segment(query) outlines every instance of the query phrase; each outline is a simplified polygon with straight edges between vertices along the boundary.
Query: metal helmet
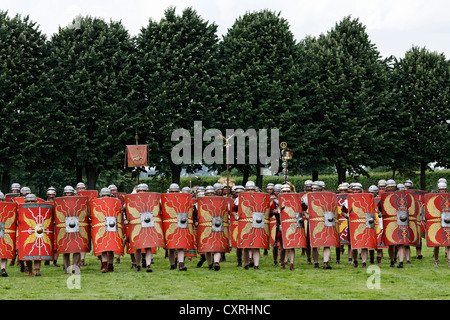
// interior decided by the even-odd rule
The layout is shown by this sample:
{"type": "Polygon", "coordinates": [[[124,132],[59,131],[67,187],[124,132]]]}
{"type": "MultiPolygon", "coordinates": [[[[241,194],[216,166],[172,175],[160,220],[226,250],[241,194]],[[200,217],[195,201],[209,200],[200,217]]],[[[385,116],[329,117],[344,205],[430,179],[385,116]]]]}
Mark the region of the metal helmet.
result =
{"type": "Polygon", "coordinates": [[[401,191],[406,190],[406,188],[404,184],[397,184],[396,189],[397,187],[397,190],[401,191]]]}
{"type": "Polygon", "coordinates": [[[281,188],[282,193],[284,191],[289,191],[289,192],[291,191],[291,187],[287,184],[283,184],[281,188]]]}
{"type": "Polygon", "coordinates": [[[396,187],[397,184],[396,184],[395,180],[391,179],[390,179],[386,181],[386,187],[396,187]]]}
{"type": "Polygon", "coordinates": [[[138,191],[148,191],[148,185],[143,183],[142,183],[140,184],[136,187],[137,192],[138,191]]]}
{"type": "Polygon", "coordinates": [[[100,192],[100,196],[102,197],[105,196],[110,196],[111,194],[111,189],[107,188],[102,188],[100,192]]]}
{"type": "Polygon", "coordinates": [[[182,193],[186,193],[190,194],[191,192],[191,188],[186,186],[187,187],[183,187],[181,191],[182,193]]]}
{"type": "Polygon", "coordinates": [[[199,192],[197,195],[197,197],[204,197],[205,196],[205,192],[199,192]]]}
{"type": "Polygon", "coordinates": [[[79,182],[76,186],[77,190],[79,188],[86,188],[86,186],[83,182],[79,182]]]}
{"type": "Polygon", "coordinates": [[[307,180],[303,183],[305,184],[303,185],[307,187],[312,186],[313,182],[312,180],[307,180]]]}
{"type": "Polygon", "coordinates": [[[272,183],[268,183],[266,187],[266,189],[268,189],[272,188],[273,189],[274,188],[274,184],[272,183]]]}
{"type": "Polygon", "coordinates": [[[368,190],[370,194],[371,193],[375,193],[379,191],[379,188],[375,185],[371,185],[368,190]]]}
{"type": "Polygon", "coordinates": [[[352,189],[360,189],[362,190],[363,188],[361,183],[353,183],[352,189]]]}
{"type": "Polygon", "coordinates": [[[112,191],[116,190],[116,192],[118,188],[116,188],[118,187],[113,184],[109,185],[108,188],[112,191]]]}
{"type": "Polygon", "coordinates": [[[197,188],[197,193],[204,192],[205,192],[205,187],[201,186],[197,188]]]}
{"type": "Polygon", "coordinates": [[[215,188],[212,186],[207,186],[205,190],[205,193],[215,193],[215,188]]]}
{"type": "Polygon", "coordinates": [[[441,178],[438,180],[438,184],[439,182],[443,182],[447,183],[447,180],[445,178],[441,178]]]}
{"type": "Polygon", "coordinates": [[[26,195],[31,193],[31,189],[28,187],[23,187],[20,189],[20,193],[23,195],[26,195]]]}
{"type": "Polygon", "coordinates": [[[275,184],[274,187],[274,191],[276,192],[280,192],[281,190],[282,184],[275,184]]]}
{"type": "Polygon", "coordinates": [[[321,185],[320,185],[319,181],[314,181],[311,186],[313,190],[314,189],[321,189],[321,185]]]}
{"type": "Polygon", "coordinates": [[[254,182],[252,181],[248,181],[245,185],[245,189],[250,190],[256,190],[256,186],[254,182]]]}
{"type": "Polygon", "coordinates": [[[178,184],[174,183],[170,184],[170,185],[168,190],[171,191],[180,191],[180,188],[178,184]]]}
{"type": "Polygon", "coordinates": [[[410,180],[405,180],[404,185],[406,186],[413,187],[413,182],[410,180]]]}
{"type": "Polygon", "coordinates": [[[56,190],[55,188],[51,186],[51,188],[50,186],[47,190],[47,195],[54,194],[56,194],[56,190]]]}
{"type": "Polygon", "coordinates": [[[238,194],[238,192],[241,192],[245,191],[245,190],[244,186],[240,185],[238,185],[238,187],[237,185],[235,190],[238,194]]]}
{"type": "Polygon", "coordinates": [[[11,186],[11,190],[19,190],[20,192],[20,188],[21,188],[19,183],[13,183],[11,186]]]}
{"type": "Polygon", "coordinates": [[[347,183],[342,183],[338,186],[338,190],[340,191],[343,190],[348,190],[348,188],[349,184],[347,183]]]}
{"type": "Polygon", "coordinates": [[[63,190],[63,194],[70,193],[75,193],[75,191],[73,187],[69,185],[67,186],[65,186],[63,190]]]}
{"type": "Polygon", "coordinates": [[[386,180],[382,179],[378,181],[378,187],[382,186],[386,186],[387,182],[386,180]]]}
{"type": "Polygon", "coordinates": [[[437,184],[437,188],[440,189],[447,189],[447,183],[445,182],[440,182],[437,184]]]}
{"type": "Polygon", "coordinates": [[[26,195],[25,198],[25,202],[36,202],[37,200],[36,195],[30,193],[26,195]]]}
{"type": "Polygon", "coordinates": [[[212,186],[216,189],[214,190],[219,190],[224,188],[224,186],[220,183],[216,183],[212,186]]]}

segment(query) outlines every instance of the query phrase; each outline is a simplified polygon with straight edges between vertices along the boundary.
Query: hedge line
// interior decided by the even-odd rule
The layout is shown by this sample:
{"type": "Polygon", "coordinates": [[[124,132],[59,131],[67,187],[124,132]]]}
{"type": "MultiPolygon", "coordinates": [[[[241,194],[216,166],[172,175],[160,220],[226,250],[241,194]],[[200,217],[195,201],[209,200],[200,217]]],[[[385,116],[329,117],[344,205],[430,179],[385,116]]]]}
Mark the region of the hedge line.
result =
{"type": "MultiPolygon", "coordinates": [[[[371,184],[377,185],[379,180],[383,179],[387,180],[392,178],[392,172],[383,172],[379,173],[371,173],[369,177],[364,176],[354,177],[347,177],[347,182],[360,182],[363,186],[364,190],[367,190],[371,184]]],[[[200,185],[205,187],[216,183],[222,177],[206,176],[200,176],[201,180],[199,183],[196,178],[185,177],[181,177],[180,188],[191,185],[192,186],[200,185]]],[[[450,170],[445,170],[441,171],[426,172],[426,191],[430,191],[436,189],[438,178],[446,178],[450,183],[450,170]]],[[[170,181],[166,179],[154,178],[139,179],[141,183],[146,183],[149,187],[149,191],[162,193],[166,191],[170,185],[170,181]]],[[[338,183],[338,179],[337,175],[319,175],[319,179],[325,182],[327,190],[333,191],[337,190],[338,183]]],[[[417,171],[414,176],[405,176],[397,173],[394,180],[398,183],[402,183],[406,180],[409,179],[413,181],[415,188],[419,188],[420,184],[420,175],[417,171]]],[[[305,181],[312,178],[309,176],[293,176],[288,179],[295,187],[297,192],[302,191],[303,187],[305,181]]],[[[281,176],[263,176],[263,188],[265,191],[265,186],[269,183],[283,183],[285,179],[281,176]]],[[[242,184],[243,177],[229,177],[237,182],[235,184],[242,184]]],[[[256,177],[250,175],[249,180],[255,181],[256,177]]]]}

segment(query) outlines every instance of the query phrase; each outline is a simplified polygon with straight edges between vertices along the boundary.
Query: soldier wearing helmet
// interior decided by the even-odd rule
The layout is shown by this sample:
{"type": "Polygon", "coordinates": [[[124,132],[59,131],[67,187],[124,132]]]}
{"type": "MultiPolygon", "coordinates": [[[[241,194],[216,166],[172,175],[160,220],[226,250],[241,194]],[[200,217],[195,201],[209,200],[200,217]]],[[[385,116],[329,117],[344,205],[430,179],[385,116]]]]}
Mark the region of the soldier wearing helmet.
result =
{"type": "Polygon", "coordinates": [[[306,180],[304,183],[304,191],[307,192],[311,192],[312,190],[312,185],[313,181],[311,180],[306,180]]]}
{"type": "Polygon", "coordinates": [[[410,190],[413,189],[413,184],[412,180],[406,180],[404,181],[404,185],[406,189],[406,190],[410,190]]]}
{"type": "Polygon", "coordinates": [[[16,194],[20,194],[20,192],[21,188],[19,183],[13,183],[11,186],[11,193],[16,194]]]}
{"type": "Polygon", "coordinates": [[[387,182],[386,180],[382,179],[378,181],[378,187],[380,191],[385,191],[386,186],[387,182]]]}
{"type": "Polygon", "coordinates": [[[76,191],[85,191],[86,189],[86,185],[82,182],[78,182],[80,183],[77,183],[76,187],[76,191]]]}
{"type": "Polygon", "coordinates": [[[75,191],[73,187],[69,185],[68,185],[64,187],[63,192],[63,196],[73,196],[75,195],[75,191]]]}
{"type": "Polygon", "coordinates": [[[53,202],[55,200],[56,196],[56,189],[53,187],[49,187],[47,190],[47,201],[53,202]]]}
{"type": "Polygon", "coordinates": [[[266,187],[266,192],[270,195],[272,196],[274,193],[274,184],[272,183],[268,183],[266,187]]]}
{"type": "MultiPolygon", "coordinates": [[[[47,192],[47,199],[46,201],[50,202],[54,202],[56,197],[56,189],[52,186],[48,188],[46,194],[47,192]]],[[[59,255],[55,249],[53,264],[54,267],[59,267],[59,265],[57,263],[57,262],[59,255]]],[[[49,265],[50,263],[50,261],[46,260],[44,263],[44,265],[49,265]]]]}

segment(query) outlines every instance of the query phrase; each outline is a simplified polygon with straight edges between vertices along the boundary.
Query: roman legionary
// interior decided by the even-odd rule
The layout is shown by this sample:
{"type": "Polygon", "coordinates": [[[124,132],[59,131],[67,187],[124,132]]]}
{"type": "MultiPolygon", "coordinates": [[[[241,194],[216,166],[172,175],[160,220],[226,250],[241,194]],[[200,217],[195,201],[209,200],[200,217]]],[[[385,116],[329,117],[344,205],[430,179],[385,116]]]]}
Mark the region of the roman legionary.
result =
{"type": "Polygon", "coordinates": [[[195,249],[193,225],[193,202],[192,195],[183,193],[180,192],[179,184],[174,183],[169,186],[168,193],[162,194],[161,196],[162,214],[166,248],[168,254],[170,266],[170,270],[176,270],[175,254],[177,254],[179,266],[179,271],[185,271],[188,269],[185,265],[185,254],[184,250],[188,250],[195,249]]]}
{"type": "Polygon", "coordinates": [[[122,215],[122,205],[119,199],[111,197],[111,192],[109,188],[102,188],[100,192],[100,198],[91,200],[91,208],[92,226],[91,230],[93,243],[94,255],[101,255],[101,273],[113,272],[114,268],[113,264],[114,260],[114,254],[118,254],[123,255],[124,251],[122,215]]]}
{"type": "MultiPolygon", "coordinates": [[[[54,201],[56,197],[56,189],[53,187],[49,187],[47,190],[47,202],[54,202],[54,201]]],[[[59,265],[57,263],[57,262],[59,255],[57,252],[56,247],[56,237],[54,237],[55,242],[54,247],[55,251],[54,255],[53,264],[54,267],[59,267],[59,265]]],[[[44,265],[49,265],[50,263],[50,261],[46,260],[44,263],[44,265]]]]}
{"type": "Polygon", "coordinates": [[[338,217],[337,202],[337,195],[333,192],[325,191],[321,191],[321,186],[315,181],[312,186],[312,192],[308,193],[306,197],[302,198],[304,208],[306,209],[305,214],[309,222],[309,230],[310,242],[312,250],[312,255],[314,262],[314,268],[319,268],[319,248],[323,246],[323,269],[332,269],[329,263],[331,256],[331,246],[338,247],[340,246],[339,233],[336,222],[338,217]]]}
{"type": "Polygon", "coordinates": [[[290,270],[294,270],[295,248],[306,248],[307,246],[304,224],[304,217],[302,211],[301,197],[299,193],[291,192],[291,188],[288,184],[284,184],[278,197],[280,209],[280,233],[281,237],[280,246],[280,253],[281,269],[285,269],[285,256],[288,255],[290,264],[290,270]]]}
{"type": "Polygon", "coordinates": [[[447,190],[447,182],[438,182],[438,192],[425,195],[425,214],[426,224],[427,244],[429,247],[433,247],[434,265],[435,267],[439,267],[439,251],[440,247],[444,247],[448,265],[450,269],[450,194],[447,190]]]}
{"type": "Polygon", "coordinates": [[[358,248],[360,251],[362,262],[362,267],[366,269],[367,263],[368,251],[371,249],[372,253],[376,246],[375,215],[375,207],[373,194],[363,193],[362,186],[360,183],[355,183],[353,189],[353,193],[347,196],[346,210],[343,210],[343,216],[349,219],[350,238],[353,258],[353,267],[358,267],[358,248]]]}
{"type": "Polygon", "coordinates": [[[88,213],[89,207],[89,201],[87,197],[74,195],[75,190],[69,185],[64,188],[63,196],[56,198],[54,202],[55,206],[55,239],[56,254],[63,254],[63,266],[66,273],[79,273],[79,269],[81,265],[81,252],[90,252],[90,240],[89,217],[88,213]],[[71,262],[71,254],[72,256],[72,265],[71,262]],[[71,269],[69,267],[76,267],[71,269]]]}
{"type": "Polygon", "coordinates": [[[37,199],[35,195],[30,193],[25,196],[25,203],[19,205],[18,223],[19,237],[19,259],[26,262],[29,276],[40,276],[41,260],[53,260],[53,239],[54,235],[53,222],[53,205],[48,203],[37,203],[37,199]],[[34,263],[34,275],[33,272],[33,261],[34,263]]]}
{"type": "Polygon", "coordinates": [[[161,247],[165,247],[162,221],[162,217],[160,207],[160,193],[148,192],[148,186],[145,184],[139,184],[137,187],[137,193],[125,196],[126,217],[125,223],[127,226],[127,233],[128,233],[130,249],[133,250],[136,262],[136,271],[141,271],[142,249],[145,253],[145,260],[146,272],[152,272],[151,265],[153,257],[153,253],[152,248],[161,247]]]}
{"type": "Polygon", "coordinates": [[[239,194],[238,213],[236,217],[238,221],[238,247],[243,248],[244,269],[248,270],[250,266],[250,259],[253,259],[253,265],[255,270],[259,270],[260,249],[268,249],[270,241],[269,236],[269,226],[270,202],[270,195],[265,193],[260,193],[256,192],[256,187],[253,181],[248,181],[245,186],[246,192],[239,194]]]}
{"type": "Polygon", "coordinates": [[[211,195],[206,195],[203,197],[198,198],[197,207],[198,205],[198,224],[197,245],[198,251],[206,254],[206,259],[211,266],[210,269],[212,269],[212,263],[214,263],[214,270],[216,271],[220,270],[220,261],[222,253],[228,252],[229,248],[228,213],[229,209],[230,199],[226,197],[211,195]]]}
{"type": "Polygon", "coordinates": [[[7,277],[8,275],[6,271],[7,259],[14,259],[16,254],[16,239],[17,217],[17,203],[11,202],[6,202],[4,194],[0,190],[0,256],[1,266],[0,275],[3,277],[7,277]]]}
{"type": "Polygon", "coordinates": [[[403,268],[403,263],[406,256],[405,246],[417,244],[420,236],[417,227],[417,223],[418,209],[413,195],[407,191],[389,192],[396,187],[395,181],[387,180],[386,192],[381,195],[381,201],[384,230],[384,241],[389,246],[388,250],[391,262],[391,267],[394,267],[396,256],[395,251],[397,248],[399,260],[398,268],[403,268]]]}

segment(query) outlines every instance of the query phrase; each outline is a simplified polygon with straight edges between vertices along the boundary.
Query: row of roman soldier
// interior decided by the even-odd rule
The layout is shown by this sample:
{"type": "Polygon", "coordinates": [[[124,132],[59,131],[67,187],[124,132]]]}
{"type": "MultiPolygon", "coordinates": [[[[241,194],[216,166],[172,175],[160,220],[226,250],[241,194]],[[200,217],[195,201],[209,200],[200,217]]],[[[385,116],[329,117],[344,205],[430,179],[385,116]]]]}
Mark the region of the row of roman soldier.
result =
{"type": "Polygon", "coordinates": [[[16,247],[21,261],[53,260],[54,251],[60,254],[90,252],[92,243],[94,255],[102,257],[102,272],[111,271],[113,254],[124,255],[124,235],[128,237],[129,249],[151,252],[151,248],[164,248],[168,251],[171,269],[175,267],[175,254],[178,254],[179,270],[186,270],[184,263],[184,250],[196,249],[198,253],[214,255],[230,251],[230,246],[243,251],[244,259],[252,257],[257,270],[260,249],[269,249],[271,238],[279,229],[283,250],[311,247],[314,260],[317,264],[319,248],[323,248],[324,267],[328,268],[330,247],[341,247],[339,229],[339,208],[346,209],[352,250],[376,250],[381,243],[377,239],[377,224],[382,231],[382,243],[387,247],[420,245],[420,225],[421,207],[424,211],[427,246],[450,248],[450,194],[425,194],[417,190],[384,192],[378,200],[370,193],[356,193],[348,194],[343,205],[339,206],[337,193],[325,191],[299,193],[291,192],[289,186],[275,198],[267,193],[255,192],[254,183],[248,183],[244,192],[240,192],[236,199],[217,196],[203,196],[194,200],[191,194],[180,192],[179,188],[173,188],[164,194],[149,192],[145,185],[138,186],[136,193],[125,195],[122,200],[112,197],[109,190],[102,189],[99,197],[92,191],[78,192],[77,196],[66,196],[55,198],[53,202],[41,201],[28,195],[23,200],[18,197],[0,203],[0,259],[14,259],[16,247]],[[273,229],[270,220],[274,213],[279,215],[280,224],[273,229]],[[194,224],[194,210],[197,217],[194,224]]]}

